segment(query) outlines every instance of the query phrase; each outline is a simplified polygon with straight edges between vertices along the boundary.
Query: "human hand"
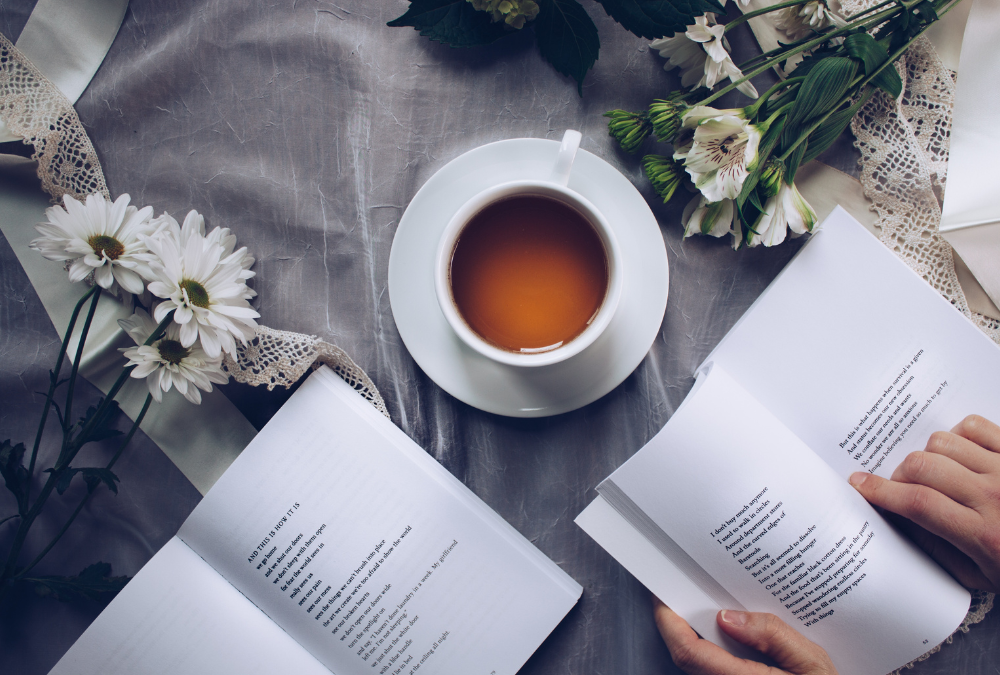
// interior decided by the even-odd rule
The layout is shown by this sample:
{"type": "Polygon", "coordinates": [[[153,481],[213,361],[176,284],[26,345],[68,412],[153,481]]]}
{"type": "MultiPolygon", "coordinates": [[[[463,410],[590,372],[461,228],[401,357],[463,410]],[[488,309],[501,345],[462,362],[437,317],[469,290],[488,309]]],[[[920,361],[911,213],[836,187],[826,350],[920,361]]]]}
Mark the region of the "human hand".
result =
{"type": "Polygon", "coordinates": [[[654,616],[656,623],[676,665],[689,675],[836,675],[837,672],[825,650],[805,637],[773,614],[725,610],[718,613],[717,622],[721,629],[733,639],[758,651],[771,658],[778,668],[734,656],[715,644],[699,637],[687,622],[654,597],[654,616]]]}
{"type": "Polygon", "coordinates": [[[849,481],[870,503],[907,519],[899,523],[915,542],[966,587],[996,592],[1000,591],[1000,427],[980,416],[970,415],[949,432],[936,432],[930,436],[925,451],[910,453],[894,471],[890,480],[862,472],[852,474],[849,481]]]}

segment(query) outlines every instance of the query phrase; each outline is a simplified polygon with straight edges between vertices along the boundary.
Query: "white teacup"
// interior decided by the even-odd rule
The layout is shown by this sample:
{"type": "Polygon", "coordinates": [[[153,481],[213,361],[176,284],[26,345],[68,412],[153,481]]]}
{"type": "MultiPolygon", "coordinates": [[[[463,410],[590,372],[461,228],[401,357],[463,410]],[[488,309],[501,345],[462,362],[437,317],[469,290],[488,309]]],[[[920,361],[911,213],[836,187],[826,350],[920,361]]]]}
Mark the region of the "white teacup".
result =
{"type": "Polygon", "coordinates": [[[551,365],[568,359],[581,352],[594,342],[608,326],[617,308],[622,291],[623,276],[620,250],[615,235],[603,214],[586,198],[567,187],[572,165],[582,137],[578,131],[569,130],[565,133],[549,180],[520,180],[496,185],[477,194],[460,207],[445,228],[438,245],[435,267],[435,288],[438,301],[445,318],[462,341],[471,348],[486,357],[500,363],[514,366],[533,367],[551,365]],[[543,351],[535,350],[509,351],[496,346],[479,336],[468,324],[459,311],[453,295],[450,276],[452,258],[459,239],[464,229],[475,216],[488,206],[503,199],[525,195],[537,195],[556,200],[572,208],[586,219],[600,238],[608,264],[608,282],[604,300],[584,330],[573,338],[557,347],[543,351]]]}

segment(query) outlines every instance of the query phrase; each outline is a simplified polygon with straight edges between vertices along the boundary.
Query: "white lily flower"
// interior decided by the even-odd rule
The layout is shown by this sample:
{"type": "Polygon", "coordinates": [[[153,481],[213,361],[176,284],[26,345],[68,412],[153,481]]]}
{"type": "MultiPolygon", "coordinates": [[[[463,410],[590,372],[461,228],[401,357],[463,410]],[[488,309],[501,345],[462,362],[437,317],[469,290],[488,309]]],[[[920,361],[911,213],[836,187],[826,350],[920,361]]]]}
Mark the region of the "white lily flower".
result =
{"type": "Polygon", "coordinates": [[[84,204],[65,194],[63,199],[64,207],[54,206],[46,210],[47,222],[34,226],[42,236],[30,242],[30,247],[38,251],[49,260],[72,261],[69,266],[69,278],[71,282],[81,281],[93,272],[95,283],[117,295],[118,286],[132,294],[141,294],[144,290],[142,276],[147,272],[144,257],[148,250],[142,237],[154,234],[158,226],[151,222],[152,207],[137,208],[129,205],[130,195],[122,194],[113,204],[100,194],[91,194],[84,204]]]}
{"type": "Polygon", "coordinates": [[[755,246],[761,243],[767,247],[774,246],[784,241],[789,228],[795,237],[812,231],[818,219],[816,213],[798,191],[794,184],[790,185],[782,181],[777,194],[769,199],[764,206],[764,211],[758,219],[754,228],[756,232],[752,234],[748,246],[755,246]]]}
{"type": "Polygon", "coordinates": [[[841,12],[839,0],[813,0],[802,5],[787,8],[774,13],[773,18],[773,23],[776,28],[786,34],[791,42],[797,41],[831,26],[842,27],[848,24],[841,12]]]}
{"type": "Polygon", "coordinates": [[[155,236],[144,238],[153,256],[149,263],[151,274],[150,293],[165,300],[154,309],[154,320],[161,321],[170,311],[174,311],[174,322],[180,325],[179,339],[183,347],[189,348],[199,339],[206,354],[214,359],[223,351],[235,357],[236,337],[244,344],[254,336],[258,314],[247,302],[254,292],[246,287],[246,278],[254,274],[244,267],[248,260],[245,248],[232,252],[233,242],[219,227],[205,236],[202,216],[194,211],[190,211],[182,228],[168,222],[164,230],[155,236]]]}
{"type": "Polygon", "coordinates": [[[695,185],[710,202],[718,202],[724,199],[735,199],[739,194],[751,168],[758,158],[758,151],[762,130],[760,126],[752,124],[742,116],[742,111],[718,111],[716,115],[709,117],[706,109],[694,108],[691,117],[698,120],[689,146],[682,145],[675,153],[674,160],[683,161],[687,171],[695,185]]]}
{"type": "Polygon", "coordinates": [[[149,345],[143,344],[158,326],[143,309],[138,309],[129,319],[119,320],[119,324],[132,338],[138,346],[119,350],[129,359],[129,366],[135,366],[131,373],[132,378],[141,379],[145,378],[151,395],[158,403],[162,401],[162,394],[174,387],[192,403],[201,404],[201,391],[212,392],[212,383],[221,384],[228,382],[228,376],[221,370],[222,355],[213,358],[208,356],[198,343],[185,347],[180,340],[180,327],[175,322],[168,325],[162,338],[149,345]]]}
{"type": "MultiPolygon", "coordinates": [[[[691,25],[685,33],[655,40],[649,46],[658,51],[661,56],[668,59],[663,69],[681,68],[682,73],[681,82],[684,87],[703,86],[711,89],[719,82],[727,78],[734,82],[742,78],[743,74],[733,61],[729,54],[729,44],[725,37],[725,26],[714,23],[714,14],[708,13],[695,19],[695,24],[691,25]]],[[[748,80],[736,88],[753,99],[759,95],[752,83],[748,80]]]]}
{"type": "Polygon", "coordinates": [[[697,234],[721,237],[733,231],[735,210],[733,201],[729,199],[724,199],[718,202],[709,202],[704,196],[699,194],[693,197],[686,206],[682,215],[682,221],[685,225],[684,238],[697,234]]]}

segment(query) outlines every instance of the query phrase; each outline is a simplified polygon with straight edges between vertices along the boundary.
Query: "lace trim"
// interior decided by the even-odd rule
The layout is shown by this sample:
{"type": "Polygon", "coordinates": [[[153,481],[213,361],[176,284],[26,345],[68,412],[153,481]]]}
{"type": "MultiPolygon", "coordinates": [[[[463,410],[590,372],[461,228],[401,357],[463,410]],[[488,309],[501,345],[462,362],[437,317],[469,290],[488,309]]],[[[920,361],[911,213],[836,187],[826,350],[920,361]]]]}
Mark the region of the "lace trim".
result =
{"type": "MultiPolygon", "coordinates": [[[[0,115],[11,132],[22,137],[25,144],[33,146],[43,189],[57,202],[66,194],[80,199],[97,192],[111,199],[96,152],[71,103],[4,35],[0,34],[0,115]]],[[[270,391],[276,386],[289,387],[301,378],[306,371],[325,363],[354,388],[382,414],[389,416],[383,400],[372,380],[342,349],[312,336],[276,330],[260,326],[253,341],[238,350],[238,362],[226,357],[223,369],[237,381],[257,386],[265,383],[270,391]]]]}
{"type": "Polygon", "coordinates": [[[289,387],[301,378],[304,373],[323,364],[327,365],[384,415],[390,417],[383,400],[375,385],[363,369],[356,365],[346,352],[339,347],[322,341],[318,337],[273,329],[259,325],[255,337],[244,346],[237,345],[238,361],[226,355],[223,362],[223,369],[237,381],[257,386],[265,385],[269,391],[278,386],[289,387]]]}
{"type": "MultiPolygon", "coordinates": [[[[941,204],[945,188],[956,75],[944,66],[930,41],[923,37],[915,41],[896,65],[905,86],[897,101],[879,90],[850,123],[860,153],[861,181],[865,195],[872,201],[882,242],[994,341],[1000,344],[1000,322],[971,311],[956,274],[952,248],[940,234],[941,204]]],[[[976,591],[968,614],[960,627],[942,643],[896,672],[913,667],[952,642],[955,635],[982,621],[993,606],[995,594],[976,591]]],[[[876,5],[876,0],[842,0],[842,7],[849,16],[876,5]]]]}
{"type": "Polygon", "coordinates": [[[0,34],[0,114],[11,132],[22,137],[24,143],[34,148],[32,157],[38,164],[38,174],[44,190],[58,201],[63,195],[82,196],[98,192],[110,198],[101,166],[94,148],[69,100],[28,61],[4,35],[0,34]]]}

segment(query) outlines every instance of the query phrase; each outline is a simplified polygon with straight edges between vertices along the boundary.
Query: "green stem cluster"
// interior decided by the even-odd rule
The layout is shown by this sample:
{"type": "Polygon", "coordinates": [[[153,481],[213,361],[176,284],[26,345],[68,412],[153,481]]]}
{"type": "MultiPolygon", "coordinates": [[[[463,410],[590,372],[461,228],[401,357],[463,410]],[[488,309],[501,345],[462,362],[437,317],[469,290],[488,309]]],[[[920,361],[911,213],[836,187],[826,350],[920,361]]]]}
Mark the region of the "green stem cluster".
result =
{"type": "MultiPolygon", "coordinates": [[[[105,425],[116,409],[115,399],[135,366],[124,368],[109,392],[86,421],[73,422],[71,417],[76,383],[88,334],[103,290],[96,285],[85,293],[73,310],[54,369],[50,374],[50,383],[28,465],[26,486],[27,498],[18,513],[0,520],[0,524],[17,517],[20,521],[0,572],[0,592],[7,589],[11,583],[20,579],[40,562],[59,540],[96,491],[97,485],[88,485],[87,493],[53,539],[28,565],[19,568],[17,564],[25,541],[32,525],[43,510],[48,499],[67,471],[71,470],[71,463],[85,444],[94,440],[94,433],[105,425]],[[37,497],[32,502],[30,493],[39,449],[49,413],[54,406],[59,417],[62,439],[59,453],[37,497]],[[81,311],[89,301],[90,305],[79,336],[68,379],[59,379],[81,311]],[[61,410],[54,400],[57,388],[65,383],[67,387],[65,402],[61,410]]],[[[147,413],[152,399],[151,395],[147,395],[143,408],[105,469],[110,470],[119,459],[147,413]]],[[[150,345],[162,336],[173,317],[172,311],[157,327],[143,344],[150,345]]]]}

